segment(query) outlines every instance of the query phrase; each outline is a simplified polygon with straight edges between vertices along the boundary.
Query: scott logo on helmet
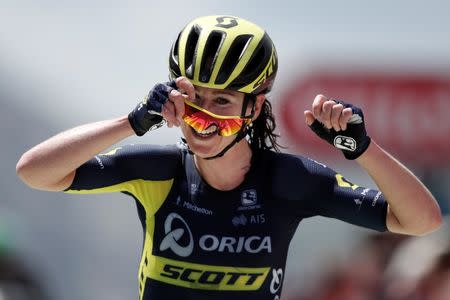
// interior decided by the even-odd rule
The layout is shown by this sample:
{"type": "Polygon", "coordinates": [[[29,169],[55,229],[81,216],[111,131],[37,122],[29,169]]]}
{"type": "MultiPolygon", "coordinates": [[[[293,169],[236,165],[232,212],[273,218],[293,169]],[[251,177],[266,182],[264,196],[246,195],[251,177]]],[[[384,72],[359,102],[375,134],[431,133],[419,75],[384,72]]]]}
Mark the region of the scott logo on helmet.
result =
{"type": "Polygon", "coordinates": [[[254,88],[256,88],[266,82],[267,78],[268,78],[275,72],[273,71],[277,69],[277,56],[275,50],[272,54],[271,58],[265,72],[263,72],[261,76],[256,82],[253,87],[254,88]]]}
{"type": "Polygon", "coordinates": [[[216,19],[218,23],[218,24],[214,25],[217,27],[220,27],[228,29],[229,28],[234,27],[238,25],[237,19],[234,17],[224,16],[220,16],[222,17],[217,17],[216,19]]]}
{"type": "MultiPolygon", "coordinates": [[[[204,251],[211,252],[216,251],[222,253],[246,253],[255,254],[264,251],[268,253],[272,253],[271,240],[270,236],[266,236],[262,237],[258,236],[241,236],[237,237],[225,236],[217,236],[210,234],[205,234],[200,237],[198,241],[198,247],[204,251]]],[[[159,250],[162,251],[169,249],[177,255],[183,257],[187,257],[191,255],[194,249],[194,237],[186,221],[179,215],[175,213],[171,213],[167,217],[164,224],[164,230],[166,235],[162,240],[160,244],[159,250]],[[185,234],[190,241],[185,245],[181,245],[178,243],[185,234]],[[174,220],[179,220],[183,226],[183,228],[172,228],[174,220]]]]}

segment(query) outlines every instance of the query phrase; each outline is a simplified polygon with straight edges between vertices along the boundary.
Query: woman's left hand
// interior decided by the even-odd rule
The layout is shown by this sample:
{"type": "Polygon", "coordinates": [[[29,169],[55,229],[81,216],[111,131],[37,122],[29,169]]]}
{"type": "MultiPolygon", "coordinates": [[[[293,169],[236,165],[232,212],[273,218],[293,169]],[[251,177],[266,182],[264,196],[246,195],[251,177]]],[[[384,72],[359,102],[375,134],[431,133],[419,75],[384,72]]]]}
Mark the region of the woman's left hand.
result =
{"type": "Polygon", "coordinates": [[[338,103],[333,100],[326,97],[322,95],[317,95],[313,101],[311,110],[305,110],[304,114],[306,118],[306,122],[308,126],[311,126],[314,121],[317,120],[330,130],[332,128],[336,131],[346,130],[348,121],[349,121],[352,115],[352,109],[349,107],[345,109],[343,104],[338,103]]]}
{"type": "Polygon", "coordinates": [[[304,112],[307,124],[318,136],[343,152],[344,156],[348,159],[355,159],[365,152],[370,143],[370,138],[367,134],[364,121],[364,115],[361,109],[353,105],[340,100],[329,99],[322,95],[318,95],[314,100],[312,106],[312,110],[305,110],[304,112]]]}

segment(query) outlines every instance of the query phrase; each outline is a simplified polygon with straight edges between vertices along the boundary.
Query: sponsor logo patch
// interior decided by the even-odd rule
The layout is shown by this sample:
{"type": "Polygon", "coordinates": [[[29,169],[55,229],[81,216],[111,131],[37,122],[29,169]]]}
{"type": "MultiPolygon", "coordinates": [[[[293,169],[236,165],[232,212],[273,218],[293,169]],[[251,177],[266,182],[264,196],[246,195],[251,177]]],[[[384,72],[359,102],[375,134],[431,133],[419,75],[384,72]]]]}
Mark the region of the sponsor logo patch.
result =
{"type": "Polygon", "coordinates": [[[245,291],[258,290],[264,282],[270,270],[270,267],[250,268],[246,267],[206,265],[173,260],[162,257],[157,257],[151,256],[149,266],[151,266],[147,273],[150,278],[170,284],[194,289],[213,290],[245,291]]]}
{"type": "Polygon", "coordinates": [[[175,213],[170,213],[167,217],[164,224],[164,230],[166,235],[161,242],[159,247],[160,251],[170,249],[177,255],[182,257],[186,257],[191,255],[194,247],[192,234],[190,228],[182,217],[175,213]],[[189,242],[185,247],[177,243],[185,233],[189,236],[189,242]],[[172,228],[174,220],[179,220],[184,226],[180,228],[172,228]]]}
{"type": "Polygon", "coordinates": [[[258,209],[261,207],[258,203],[257,194],[256,190],[252,189],[248,190],[244,190],[241,195],[241,204],[238,208],[239,211],[246,210],[258,209]]]}
{"type": "Polygon", "coordinates": [[[241,215],[233,217],[232,222],[233,225],[237,227],[238,226],[240,225],[245,226],[247,223],[247,217],[246,219],[245,215],[241,214],[241,215]]]}
{"type": "MultiPolygon", "coordinates": [[[[272,279],[270,285],[270,292],[273,294],[277,294],[281,287],[283,279],[283,272],[282,268],[277,268],[279,269],[272,269],[272,279]]],[[[275,299],[279,299],[277,295],[275,299]]]]}
{"type": "Polygon", "coordinates": [[[178,256],[187,257],[191,255],[196,245],[201,250],[207,252],[232,253],[245,253],[254,254],[262,252],[272,253],[271,236],[218,236],[211,234],[203,234],[196,243],[195,237],[185,220],[179,215],[175,213],[171,213],[167,217],[164,224],[164,228],[165,236],[162,240],[159,247],[159,251],[165,251],[169,249],[178,256]],[[174,221],[177,220],[181,227],[174,228],[174,221]],[[180,240],[186,241],[186,239],[190,240],[181,245],[180,240]]]}

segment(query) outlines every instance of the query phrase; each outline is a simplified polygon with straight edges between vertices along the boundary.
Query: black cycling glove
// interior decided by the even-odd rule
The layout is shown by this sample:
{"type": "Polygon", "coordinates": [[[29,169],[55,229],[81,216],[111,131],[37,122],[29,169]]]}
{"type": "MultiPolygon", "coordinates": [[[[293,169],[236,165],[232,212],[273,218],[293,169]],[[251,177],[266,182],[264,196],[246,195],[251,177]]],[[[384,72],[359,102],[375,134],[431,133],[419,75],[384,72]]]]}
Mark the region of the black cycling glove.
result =
{"type": "Polygon", "coordinates": [[[328,143],[341,150],[346,158],[352,160],[357,158],[366,151],[369,146],[371,140],[366,132],[363,113],[361,109],[357,107],[339,100],[332,100],[343,105],[345,109],[351,107],[353,114],[348,122],[346,130],[337,132],[333,128],[329,129],[317,120],[316,120],[309,126],[318,136],[328,142],[328,143]]]}
{"type": "Polygon", "coordinates": [[[177,88],[174,80],[169,82],[156,84],[150,91],[145,99],[137,105],[133,111],[129,113],[128,118],[132,128],[138,136],[144,135],[147,131],[156,129],[164,125],[165,121],[161,114],[162,108],[168,99],[170,91],[177,88]]]}

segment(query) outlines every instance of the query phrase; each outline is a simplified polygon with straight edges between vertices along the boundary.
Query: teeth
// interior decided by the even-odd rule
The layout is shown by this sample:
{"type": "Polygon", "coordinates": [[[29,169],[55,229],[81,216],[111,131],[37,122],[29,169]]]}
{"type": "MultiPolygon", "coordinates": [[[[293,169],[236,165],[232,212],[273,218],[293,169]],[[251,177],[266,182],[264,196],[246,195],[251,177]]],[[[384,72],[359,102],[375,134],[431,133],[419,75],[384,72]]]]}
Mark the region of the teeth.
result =
{"type": "Polygon", "coordinates": [[[213,133],[217,130],[217,126],[213,125],[204,130],[198,133],[205,135],[207,135],[213,133]]]}

